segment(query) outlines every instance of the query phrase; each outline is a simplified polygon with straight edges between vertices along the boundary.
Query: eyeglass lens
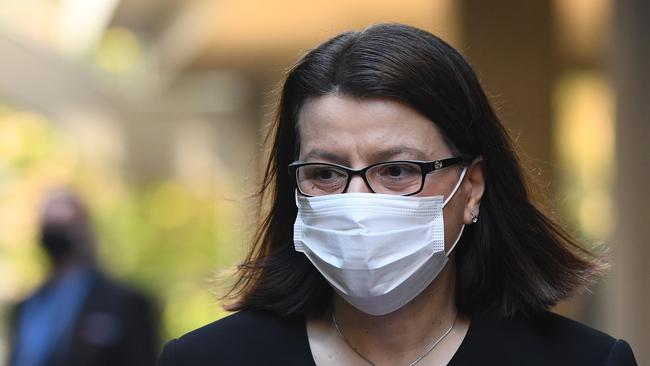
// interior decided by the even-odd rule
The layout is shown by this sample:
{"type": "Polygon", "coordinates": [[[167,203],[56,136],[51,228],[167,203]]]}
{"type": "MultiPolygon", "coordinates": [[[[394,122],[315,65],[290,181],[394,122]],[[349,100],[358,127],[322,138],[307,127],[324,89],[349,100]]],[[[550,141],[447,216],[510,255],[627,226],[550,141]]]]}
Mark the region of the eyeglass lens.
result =
{"type": "MultiPolygon", "coordinates": [[[[374,193],[405,195],[417,192],[422,186],[422,173],[419,165],[406,162],[395,162],[391,163],[380,164],[373,166],[365,172],[366,181],[374,193]]],[[[299,167],[296,174],[298,186],[302,193],[313,196],[343,193],[348,184],[349,174],[345,169],[336,166],[325,164],[314,164],[299,167]]]]}

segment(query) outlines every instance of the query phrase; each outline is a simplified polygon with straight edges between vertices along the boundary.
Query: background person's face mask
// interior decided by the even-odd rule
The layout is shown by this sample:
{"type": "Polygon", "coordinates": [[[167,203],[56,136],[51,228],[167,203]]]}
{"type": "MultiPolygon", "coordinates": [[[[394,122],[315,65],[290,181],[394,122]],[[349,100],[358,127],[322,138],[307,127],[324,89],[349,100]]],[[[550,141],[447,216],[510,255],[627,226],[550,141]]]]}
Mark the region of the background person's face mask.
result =
{"type": "Polygon", "coordinates": [[[347,193],[314,197],[295,196],[298,212],[294,226],[294,245],[296,251],[304,253],[339,295],[361,311],[373,315],[383,315],[395,311],[413,299],[433,281],[445,266],[449,255],[459,240],[463,230],[464,224],[449,251],[445,253],[443,209],[459,188],[467,168],[464,168],[456,185],[445,201],[443,196],[421,197],[390,195],[370,193],[347,193]]]}

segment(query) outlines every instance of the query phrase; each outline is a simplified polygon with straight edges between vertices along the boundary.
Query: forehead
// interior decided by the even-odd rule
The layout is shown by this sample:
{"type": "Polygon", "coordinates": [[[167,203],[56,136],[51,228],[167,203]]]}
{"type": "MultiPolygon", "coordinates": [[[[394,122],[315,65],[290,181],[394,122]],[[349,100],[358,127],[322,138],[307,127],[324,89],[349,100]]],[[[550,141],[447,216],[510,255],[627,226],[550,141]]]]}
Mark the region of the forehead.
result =
{"type": "Polygon", "coordinates": [[[408,159],[431,160],[447,156],[450,152],[434,123],[406,104],[394,100],[381,98],[363,99],[339,95],[328,95],[309,99],[305,103],[298,117],[298,127],[300,143],[300,160],[304,161],[306,156],[311,156],[314,151],[331,153],[328,155],[337,156],[346,163],[356,162],[374,163],[373,156],[386,151],[391,152],[395,159],[408,159]]]}

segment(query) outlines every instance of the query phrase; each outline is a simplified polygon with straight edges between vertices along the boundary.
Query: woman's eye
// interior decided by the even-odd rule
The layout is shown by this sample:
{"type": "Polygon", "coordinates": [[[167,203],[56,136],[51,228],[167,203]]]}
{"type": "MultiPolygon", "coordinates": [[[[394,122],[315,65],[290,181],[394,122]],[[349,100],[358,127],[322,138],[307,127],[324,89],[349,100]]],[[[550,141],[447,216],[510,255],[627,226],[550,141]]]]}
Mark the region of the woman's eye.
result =
{"type": "Polygon", "coordinates": [[[310,180],[322,182],[327,182],[339,180],[345,177],[345,173],[331,167],[310,167],[304,170],[306,170],[305,178],[310,180]]]}
{"type": "Polygon", "coordinates": [[[323,169],[323,170],[318,171],[317,176],[318,178],[323,179],[331,179],[334,175],[332,171],[327,169],[323,169]]]}
{"type": "Polygon", "coordinates": [[[380,170],[379,175],[386,178],[401,178],[414,176],[419,175],[419,171],[417,166],[413,166],[406,164],[396,164],[394,165],[389,165],[385,166],[380,170]]]}
{"type": "Polygon", "coordinates": [[[390,166],[392,167],[388,167],[387,170],[388,175],[395,177],[400,176],[403,172],[403,171],[402,167],[396,166],[390,166]]]}

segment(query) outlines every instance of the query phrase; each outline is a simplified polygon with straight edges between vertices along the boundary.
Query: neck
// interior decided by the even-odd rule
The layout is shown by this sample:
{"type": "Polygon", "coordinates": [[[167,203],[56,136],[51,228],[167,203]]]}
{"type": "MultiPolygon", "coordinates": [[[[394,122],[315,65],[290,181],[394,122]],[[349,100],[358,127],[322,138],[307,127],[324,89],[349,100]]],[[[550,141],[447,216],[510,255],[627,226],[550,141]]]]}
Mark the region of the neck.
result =
{"type": "Polygon", "coordinates": [[[455,261],[450,261],[445,268],[433,282],[411,302],[394,312],[380,316],[374,316],[361,312],[341,298],[336,296],[334,300],[333,308],[340,330],[352,347],[362,354],[373,360],[392,360],[393,362],[416,359],[430,345],[447,331],[453,323],[457,313],[454,299],[455,275],[455,261]]]}
{"type": "Polygon", "coordinates": [[[56,262],[52,262],[50,277],[55,278],[59,277],[63,274],[72,269],[77,268],[90,268],[94,267],[94,263],[86,258],[72,256],[70,257],[59,258],[56,262]]]}

